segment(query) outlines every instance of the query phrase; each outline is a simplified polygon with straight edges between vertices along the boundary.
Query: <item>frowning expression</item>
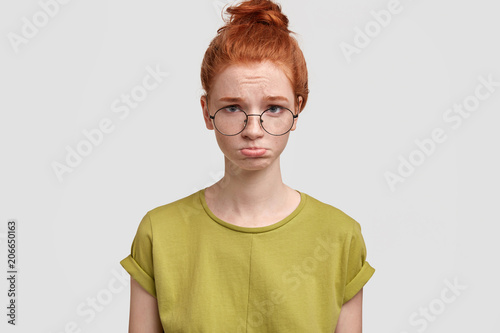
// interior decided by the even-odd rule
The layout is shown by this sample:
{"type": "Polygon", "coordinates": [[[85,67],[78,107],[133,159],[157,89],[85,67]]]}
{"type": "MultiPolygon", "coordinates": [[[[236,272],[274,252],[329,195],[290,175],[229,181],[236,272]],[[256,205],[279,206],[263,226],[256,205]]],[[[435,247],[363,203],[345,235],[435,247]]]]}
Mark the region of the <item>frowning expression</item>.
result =
{"type": "MultiPolygon", "coordinates": [[[[213,87],[207,101],[205,97],[200,98],[207,129],[213,130],[215,125],[209,115],[214,115],[217,110],[228,107],[244,110],[248,114],[260,114],[271,107],[274,111],[280,107],[290,109],[294,115],[298,113],[299,107],[291,83],[280,67],[269,61],[257,63],[229,65],[215,77],[213,87]]],[[[236,167],[249,170],[255,170],[265,168],[278,160],[281,153],[286,146],[290,132],[280,136],[275,136],[268,133],[261,127],[259,116],[250,116],[243,131],[233,136],[226,136],[215,130],[216,138],[220,148],[228,160],[236,167]]],[[[291,131],[295,130],[298,117],[294,119],[291,131]]]]}

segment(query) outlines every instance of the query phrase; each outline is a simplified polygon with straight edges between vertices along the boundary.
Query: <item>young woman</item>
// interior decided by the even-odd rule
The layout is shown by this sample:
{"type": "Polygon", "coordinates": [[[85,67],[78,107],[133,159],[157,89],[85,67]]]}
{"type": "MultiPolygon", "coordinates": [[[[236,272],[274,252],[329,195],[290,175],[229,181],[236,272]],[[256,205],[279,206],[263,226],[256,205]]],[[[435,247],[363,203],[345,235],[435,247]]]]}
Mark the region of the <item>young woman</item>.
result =
{"type": "Polygon", "coordinates": [[[280,170],[280,155],[286,146],[289,134],[296,129],[299,114],[305,107],[308,95],[307,70],[303,54],[288,28],[288,20],[276,3],[266,0],[251,0],[226,9],[231,17],[208,47],[202,64],[201,77],[205,95],[200,98],[206,128],[214,131],[217,142],[224,156],[225,170],[223,178],[213,185],[176,201],[153,209],[145,215],[138,228],[130,255],[120,262],[131,275],[130,332],[320,332],[361,333],[363,287],[375,271],[366,261],[366,250],[359,224],[341,211],[283,183],[280,170]]]}

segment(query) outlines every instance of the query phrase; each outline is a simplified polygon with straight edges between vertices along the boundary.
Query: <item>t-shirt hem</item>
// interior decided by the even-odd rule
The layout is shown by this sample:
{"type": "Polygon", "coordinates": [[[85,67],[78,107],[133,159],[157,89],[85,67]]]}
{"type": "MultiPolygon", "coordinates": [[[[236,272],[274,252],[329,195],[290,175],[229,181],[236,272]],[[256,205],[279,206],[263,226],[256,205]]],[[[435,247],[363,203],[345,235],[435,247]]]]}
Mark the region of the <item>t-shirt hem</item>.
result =
{"type": "Polygon", "coordinates": [[[346,287],[344,293],[343,304],[344,304],[355,296],[364,286],[369,280],[372,276],[374,274],[375,270],[366,260],[360,271],[356,276],[346,287]]]}
{"type": "Polygon", "coordinates": [[[155,284],[153,279],[143,270],[134,258],[130,255],[123,259],[120,263],[127,272],[151,295],[156,298],[155,284]]]}

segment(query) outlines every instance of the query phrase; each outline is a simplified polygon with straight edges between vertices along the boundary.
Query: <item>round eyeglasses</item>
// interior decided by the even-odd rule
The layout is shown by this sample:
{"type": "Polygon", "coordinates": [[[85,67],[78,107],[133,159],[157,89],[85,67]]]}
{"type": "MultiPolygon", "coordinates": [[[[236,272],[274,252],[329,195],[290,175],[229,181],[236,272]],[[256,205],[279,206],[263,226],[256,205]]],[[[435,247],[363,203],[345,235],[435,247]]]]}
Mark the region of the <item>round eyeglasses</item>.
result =
{"type": "Polygon", "coordinates": [[[227,136],[233,136],[242,132],[247,125],[249,116],[260,116],[260,125],[269,135],[280,136],[289,132],[293,126],[294,120],[299,116],[293,114],[293,112],[287,108],[279,106],[272,106],[264,111],[260,114],[248,114],[243,110],[236,106],[226,106],[216,111],[214,115],[209,117],[214,121],[214,125],[218,132],[227,136]]]}

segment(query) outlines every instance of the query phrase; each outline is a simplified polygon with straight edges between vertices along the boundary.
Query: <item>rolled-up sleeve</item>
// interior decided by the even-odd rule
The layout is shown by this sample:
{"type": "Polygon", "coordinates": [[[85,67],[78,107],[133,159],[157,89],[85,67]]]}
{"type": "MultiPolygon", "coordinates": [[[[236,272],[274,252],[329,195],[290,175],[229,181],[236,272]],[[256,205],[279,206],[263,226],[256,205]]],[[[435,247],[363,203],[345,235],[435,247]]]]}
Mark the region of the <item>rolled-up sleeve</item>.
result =
{"type": "Polygon", "coordinates": [[[343,304],[344,304],[352,298],[359,292],[372,276],[376,270],[366,261],[367,252],[364,240],[361,231],[361,227],[358,222],[354,221],[353,228],[351,233],[349,250],[347,262],[346,277],[346,283],[344,291],[343,304]]]}
{"type": "Polygon", "coordinates": [[[148,212],[143,218],[139,225],[131,247],[131,252],[127,257],[120,261],[120,263],[123,267],[132,277],[135,280],[149,293],[156,298],[156,291],[154,277],[153,254],[153,239],[150,216],[148,212]]]}

